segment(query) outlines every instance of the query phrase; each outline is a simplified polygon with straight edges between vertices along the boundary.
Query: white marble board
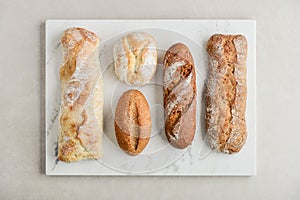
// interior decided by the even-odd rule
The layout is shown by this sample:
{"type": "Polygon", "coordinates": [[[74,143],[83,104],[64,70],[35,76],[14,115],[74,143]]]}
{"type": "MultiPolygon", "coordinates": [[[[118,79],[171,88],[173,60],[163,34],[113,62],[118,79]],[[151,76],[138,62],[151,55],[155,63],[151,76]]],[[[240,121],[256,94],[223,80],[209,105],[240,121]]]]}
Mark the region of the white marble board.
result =
{"type": "Polygon", "coordinates": [[[214,176],[218,175],[227,176],[250,176],[256,174],[256,64],[255,56],[256,42],[256,22],[251,20],[47,20],[46,25],[46,175],[162,175],[171,176],[175,175],[196,176],[214,176]],[[100,61],[103,74],[104,88],[104,158],[99,160],[89,160],[72,163],[58,162],[56,158],[57,139],[58,135],[58,114],[60,102],[60,93],[59,70],[61,61],[61,53],[60,38],[64,30],[74,26],[88,29],[96,33],[101,38],[100,53],[100,61]],[[158,65],[157,72],[151,83],[143,87],[134,87],[128,86],[118,81],[113,74],[112,44],[125,33],[135,30],[146,31],[154,36],[158,43],[159,63],[161,63],[165,50],[175,42],[183,42],[189,47],[194,57],[197,74],[198,101],[197,106],[197,128],[194,141],[191,146],[184,150],[178,150],[169,145],[165,138],[163,124],[162,89],[162,64],[158,65]],[[245,146],[238,154],[230,155],[219,153],[210,150],[207,143],[203,123],[203,110],[205,105],[202,97],[207,73],[207,56],[204,48],[208,39],[214,33],[235,34],[244,34],[248,39],[247,80],[247,109],[246,116],[248,136],[245,146]],[[144,93],[150,105],[153,124],[151,138],[149,143],[141,155],[135,157],[131,157],[121,151],[117,145],[112,124],[115,106],[122,92],[132,88],[138,88],[144,93]]]}

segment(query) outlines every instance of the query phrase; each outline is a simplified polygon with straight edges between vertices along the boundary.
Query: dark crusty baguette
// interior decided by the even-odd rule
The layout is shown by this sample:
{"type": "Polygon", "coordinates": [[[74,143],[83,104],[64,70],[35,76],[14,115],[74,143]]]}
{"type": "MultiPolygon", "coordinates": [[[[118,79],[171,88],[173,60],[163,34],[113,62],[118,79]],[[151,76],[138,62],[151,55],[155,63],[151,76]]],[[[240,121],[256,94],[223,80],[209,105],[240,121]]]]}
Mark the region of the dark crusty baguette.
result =
{"type": "Polygon", "coordinates": [[[168,140],[172,146],[181,149],[185,148],[190,145],[194,137],[196,125],[196,76],[193,58],[192,55],[187,46],[181,43],[177,43],[169,48],[165,55],[164,62],[164,83],[163,87],[164,91],[164,99],[165,121],[165,132],[168,140]]]}
{"type": "Polygon", "coordinates": [[[206,125],[209,143],[212,149],[216,149],[220,152],[229,153],[239,152],[245,143],[247,136],[245,117],[247,88],[246,77],[247,40],[243,35],[225,35],[217,34],[212,36],[211,36],[207,44],[207,51],[209,55],[209,76],[207,82],[207,91],[206,100],[207,104],[206,113],[206,125]]]}
{"type": "Polygon", "coordinates": [[[137,155],[142,152],[148,143],[150,138],[152,122],[151,121],[150,109],[147,101],[144,96],[140,91],[136,90],[128,90],[119,99],[115,114],[115,118],[114,123],[116,136],[118,143],[122,150],[123,150],[130,155],[137,155]]]}

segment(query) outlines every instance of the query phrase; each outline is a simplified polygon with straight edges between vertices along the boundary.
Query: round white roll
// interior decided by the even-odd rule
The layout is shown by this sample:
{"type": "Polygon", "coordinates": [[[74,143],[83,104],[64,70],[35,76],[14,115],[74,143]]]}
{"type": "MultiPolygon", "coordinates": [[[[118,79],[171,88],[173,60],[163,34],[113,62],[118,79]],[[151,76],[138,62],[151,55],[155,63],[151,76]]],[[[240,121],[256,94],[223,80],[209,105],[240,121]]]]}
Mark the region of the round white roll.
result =
{"type": "Polygon", "coordinates": [[[114,70],[116,75],[118,79],[130,85],[143,85],[150,82],[154,75],[156,70],[157,62],[157,48],[155,39],[150,34],[143,32],[133,32],[124,36],[116,42],[113,48],[114,66],[114,70]]]}

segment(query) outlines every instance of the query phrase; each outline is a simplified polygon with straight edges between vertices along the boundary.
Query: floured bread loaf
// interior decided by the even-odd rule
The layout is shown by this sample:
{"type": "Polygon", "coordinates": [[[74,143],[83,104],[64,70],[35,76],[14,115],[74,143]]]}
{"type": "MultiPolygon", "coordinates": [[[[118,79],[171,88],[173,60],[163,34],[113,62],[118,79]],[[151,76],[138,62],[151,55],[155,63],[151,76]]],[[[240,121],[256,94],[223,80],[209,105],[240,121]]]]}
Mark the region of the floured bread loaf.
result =
{"type": "Polygon", "coordinates": [[[193,58],[191,53],[186,45],[181,43],[178,43],[171,46],[166,53],[164,59],[164,84],[163,82],[164,95],[165,129],[167,138],[171,145],[177,148],[181,149],[185,148],[191,144],[194,137],[196,126],[196,75],[193,58]]]}
{"type": "Polygon", "coordinates": [[[82,28],[69,28],[64,33],[61,40],[63,51],[63,57],[64,61],[60,69],[61,89],[60,129],[60,132],[58,144],[58,159],[65,162],[72,162],[84,159],[97,159],[102,157],[102,152],[103,116],[102,112],[103,108],[102,80],[100,78],[100,65],[98,55],[99,40],[96,34],[82,28]]]}
{"type": "Polygon", "coordinates": [[[150,82],[155,73],[157,64],[157,51],[156,42],[154,38],[150,34],[143,32],[134,32],[126,35],[116,42],[113,48],[114,64],[114,70],[116,75],[118,79],[130,85],[143,85],[150,82]]]}
{"type": "Polygon", "coordinates": [[[211,148],[216,149],[221,152],[228,153],[232,153],[239,152],[245,143],[247,135],[246,124],[245,120],[246,102],[247,89],[246,74],[247,42],[245,37],[241,35],[225,35],[217,34],[210,37],[207,46],[207,51],[209,55],[209,76],[207,82],[207,92],[206,99],[207,103],[206,114],[206,125],[208,138],[211,148]]]}

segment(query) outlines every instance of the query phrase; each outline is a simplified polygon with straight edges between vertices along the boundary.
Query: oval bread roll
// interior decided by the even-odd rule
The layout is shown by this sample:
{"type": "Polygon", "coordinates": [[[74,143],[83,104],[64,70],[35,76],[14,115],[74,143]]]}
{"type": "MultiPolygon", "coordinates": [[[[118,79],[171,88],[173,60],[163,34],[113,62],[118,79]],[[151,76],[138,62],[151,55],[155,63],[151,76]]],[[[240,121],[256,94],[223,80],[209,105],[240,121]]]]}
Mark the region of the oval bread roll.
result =
{"type": "Polygon", "coordinates": [[[116,108],[114,124],[115,128],[116,137],[119,145],[124,151],[130,155],[137,155],[142,152],[148,143],[150,138],[152,122],[151,121],[150,109],[147,101],[144,96],[140,91],[136,90],[128,90],[121,96],[118,103],[116,108]]]}

